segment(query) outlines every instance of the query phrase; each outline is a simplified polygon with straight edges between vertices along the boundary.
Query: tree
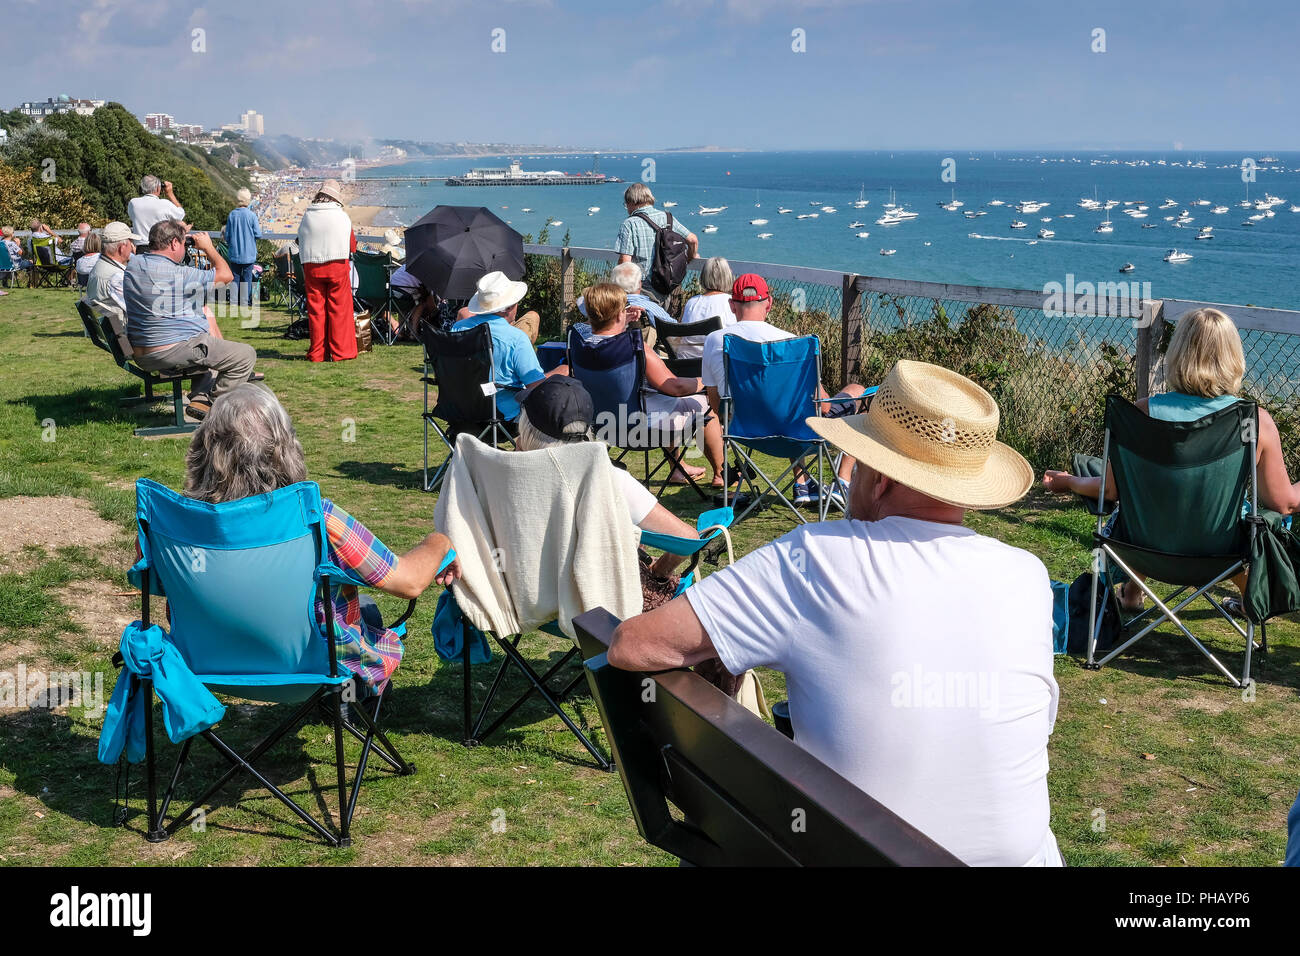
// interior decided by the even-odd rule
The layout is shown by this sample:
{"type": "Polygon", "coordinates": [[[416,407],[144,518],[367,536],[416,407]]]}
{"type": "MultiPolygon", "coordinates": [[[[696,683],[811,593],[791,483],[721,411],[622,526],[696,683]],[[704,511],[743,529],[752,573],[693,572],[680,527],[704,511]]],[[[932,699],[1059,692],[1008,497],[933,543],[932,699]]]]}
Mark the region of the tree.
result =
{"type": "Polygon", "coordinates": [[[84,220],[100,226],[105,220],[95,214],[91,206],[74,186],[43,182],[37,169],[16,169],[0,161],[0,224],[13,226],[18,229],[25,229],[32,219],[39,219],[56,228],[73,228],[76,223],[84,220]]]}
{"type": "Polygon", "coordinates": [[[201,229],[220,229],[233,203],[235,190],[250,183],[246,173],[220,161],[215,162],[201,150],[179,143],[170,142],[148,132],[133,115],[118,103],[110,103],[88,116],[72,113],[55,114],[10,134],[10,143],[0,153],[0,159],[13,167],[33,169],[44,174],[44,181],[78,189],[99,221],[125,218],[128,201],[138,195],[141,178],[148,173],[172,182],[190,223],[201,229]]]}

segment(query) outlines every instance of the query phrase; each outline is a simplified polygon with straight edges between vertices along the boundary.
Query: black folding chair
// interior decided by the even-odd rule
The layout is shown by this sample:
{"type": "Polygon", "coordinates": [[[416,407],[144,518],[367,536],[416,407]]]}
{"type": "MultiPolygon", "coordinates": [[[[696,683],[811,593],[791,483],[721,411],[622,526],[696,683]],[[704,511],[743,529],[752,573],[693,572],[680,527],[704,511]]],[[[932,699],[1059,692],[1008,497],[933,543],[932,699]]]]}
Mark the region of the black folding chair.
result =
{"type": "Polygon", "coordinates": [[[702,357],[681,357],[679,353],[683,338],[705,336],[722,328],[722,320],[716,316],[690,323],[669,323],[661,320],[655,325],[658,338],[668,355],[665,363],[675,376],[690,377],[700,377],[702,372],[702,357]]]}
{"type": "Polygon", "coordinates": [[[494,380],[493,346],[489,326],[485,323],[461,332],[442,331],[422,323],[419,333],[424,350],[424,392],[423,487],[425,491],[437,490],[454,456],[456,436],[461,432],[469,432],[482,441],[497,446],[504,442],[513,444],[514,432],[512,424],[501,417],[493,389],[488,387],[494,380]],[[429,431],[431,427],[447,449],[447,457],[429,478],[429,431]],[[431,408],[429,402],[430,384],[436,388],[435,405],[431,408]]]}

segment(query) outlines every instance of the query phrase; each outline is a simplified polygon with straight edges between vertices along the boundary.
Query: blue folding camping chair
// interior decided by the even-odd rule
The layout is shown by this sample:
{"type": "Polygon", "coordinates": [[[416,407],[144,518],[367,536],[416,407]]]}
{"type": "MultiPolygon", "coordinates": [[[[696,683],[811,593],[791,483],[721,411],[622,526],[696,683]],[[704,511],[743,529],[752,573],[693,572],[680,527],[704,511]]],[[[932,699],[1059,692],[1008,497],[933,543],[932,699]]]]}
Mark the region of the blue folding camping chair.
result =
{"type": "MultiPolygon", "coordinates": [[[[328,560],[327,535],[319,486],[304,481],[268,493],[216,505],[187,498],[147,478],[136,482],[138,539],[142,556],[129,574],[142,593],[141,625],[150,627],[150,595],[166,596],[170,631],[165,637],[199,681],[213,693],[246,699],[296,705],[291,715],[242,757],[210,728],[200,733],[232,766],[168,824],[166,816],[195,737],[186,738],[158,809],[152,715],[153,680],[132,672],[121,677],[140,683],[145,702],[149,842],[164,841],[239,773],[248,773],[331,846],[350,846],[350,826],[365,768],[372,752],[401,776],[415,773],[379,727],[384,692],[352,705],[351,712],[365,728],[365,734],[341,713],[341,703],[358,699],[351,675],[336,658],[334,604],[329,596],[331,584],[368,585],[328,560]],[[336,835],[315,819],[253,765],[270,747],[315,711],[321,706],[333,725],[340,823],[336,835]],[[346,787],[343,740],[345,730],[363,744],[350,796],[346,787]],[[326,627],[323,634],[314,611],[317,595],[325,595],[326,627]]],[[[405,614],[389,627],[401,634],[416,602],[412,599],[405,614]]]]}
{"type": "MultiPolygon", "coordinates": [[[[591,396],[597,424],[612,417],[620,434],[614,436],[600,435],[611,446],[621,451],[615,460],[621,462],[629,452],[643,452],[646,486],[652,489],[653,478],[663,469],[668,469],[655,497],[663,496],[674,470],[681,470],[690,485],[703,500],[708,501],[710,497],[686,471],[683,462],[688,434],[657,426],[645,410],[644,395],[646,389],[643,341],[640,329],[630,328],[619,334],[602,339],[585,338],[577,327],[570,327],[567,340],[567,359],[570,375],[582,382],[591,396]],[[649,453],[654,450],[661,451],[662,459],[651,471],[649,453]]],[[[703,418],[694,423],[702,428],[703,418]]]]}
{"type": "MultiPolygon", "coordinates": [[[[824,466],[832,456],[830,445],[806,424],[807,417],[821,417],[824,404],[861,400],[857,398],[819,398],[821,374],[819,340],[813,335],[762,343],[750,341],[738,335],[723,336],[724,375],[728,394],[721,399],[724,411],[724,502],[729,498],[728,451],[735,451],[750,500],[736,520],[742,520],[772,494],[785,504],[802,524],[807,521],[785,492],[792,489],[794,468],[809,454],[817,455],[817,483],[824,490],[819,500],[818,519],[825,520],[832,501],[825,491],[824,466]],[[777,479],[770,478],[755,461],[754,452],[791,461],[777,479]],[[782,489],[788,475],[790,483],[782,489]]],[[[839,460],[838,455],[831,462],[833,475],[839,460]]],[[[876,389],[870,388],[863,397],[873,395],[876,389]]]]}

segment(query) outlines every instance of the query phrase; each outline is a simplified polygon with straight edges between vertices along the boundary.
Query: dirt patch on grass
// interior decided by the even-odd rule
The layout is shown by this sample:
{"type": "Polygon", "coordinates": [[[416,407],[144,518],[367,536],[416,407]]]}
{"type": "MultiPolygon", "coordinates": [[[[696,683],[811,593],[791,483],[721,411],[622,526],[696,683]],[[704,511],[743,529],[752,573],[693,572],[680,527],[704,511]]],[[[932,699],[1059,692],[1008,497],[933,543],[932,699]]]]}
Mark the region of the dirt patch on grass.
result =
{"type": "Polygon", "coordinates": [[[52,552],[63,546],[80,545],[94,548],[111,545],[121,533],[117,526],[105,520],[83,499],[69,496],[34,497],[17,496],[3,499],[0,503],[0,554],[16,553],[26,544],[36,544],[52,552]]]}
{"type": "Polygon", "coordinates": [[[118,586],[98,579],[73,582],[58,592],[59,599],[69,610],[73,618],[94,641],[97,646],[106,649],[116,647],[124,628],[139,616],[139,599],[129,587],[124,577],[118,586]]]}

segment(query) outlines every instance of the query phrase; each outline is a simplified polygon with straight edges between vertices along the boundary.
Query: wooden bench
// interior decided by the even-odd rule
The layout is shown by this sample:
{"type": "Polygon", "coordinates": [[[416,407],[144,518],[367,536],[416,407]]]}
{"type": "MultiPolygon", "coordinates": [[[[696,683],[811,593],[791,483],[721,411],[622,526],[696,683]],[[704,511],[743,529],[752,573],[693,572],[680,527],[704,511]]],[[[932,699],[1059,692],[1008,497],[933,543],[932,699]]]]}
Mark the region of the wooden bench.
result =
{"type": "Polygon", "coordinates": [[[124,400],[122,404],[152,404],[162,399],[153,392],[154,385],[171,385],[174,416],[174,425],[136,428],[133,435],[144,437],[183,434],[196,430],[197,423],[186,421],[184,411],[183,383],[186,379],[207,373],[203,368],[189,368],[161,374],[142,370],[133,360],[133,352],[121,316],[109,312],[97,318],[84,300],[78,300],[76,306],[86,332],[96,346],[110,353],[119,367],[142,380],[144,389],[143,396],[124,400]]]}
{"type": "Polygon", "coordinates": [[[693,865],[796,866],[829,865],[962,866],[960,860],[750,712],[687,669],[645,675],[619,670],[607,664],[605,653],[619,620],[601,608],[573,619],[589,681],[639,831],[648,842],[693,865]]]}

